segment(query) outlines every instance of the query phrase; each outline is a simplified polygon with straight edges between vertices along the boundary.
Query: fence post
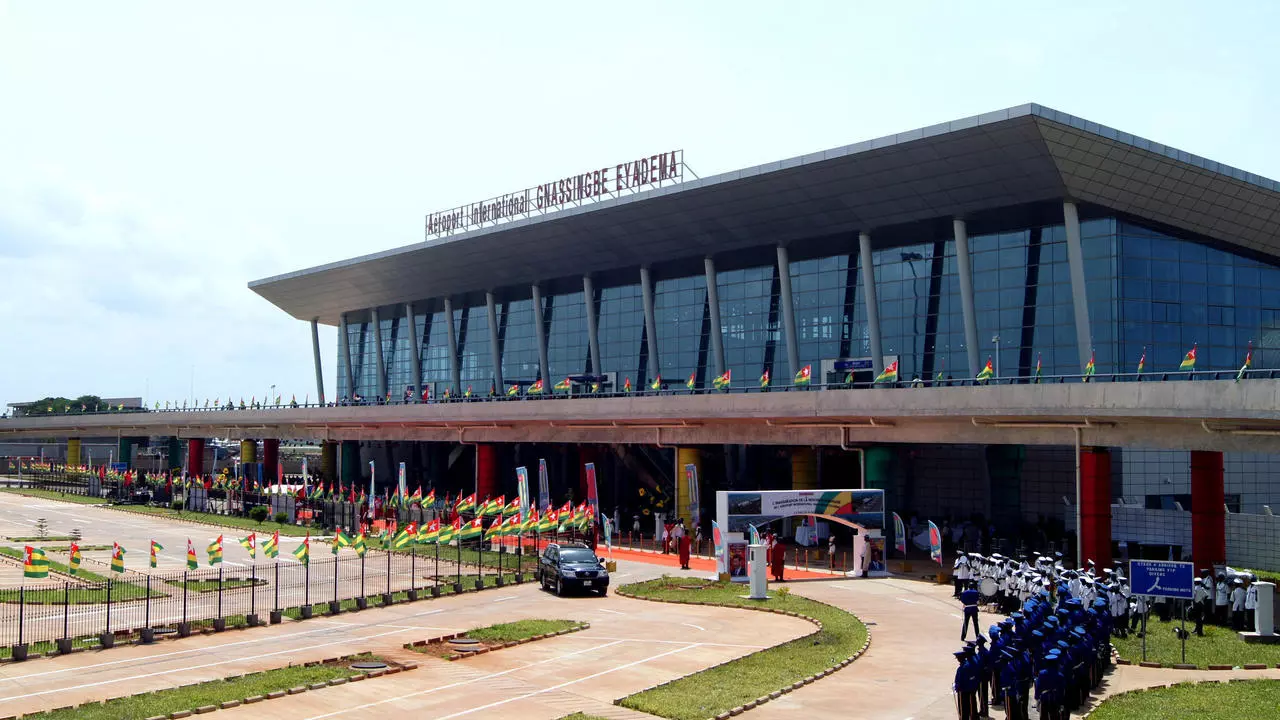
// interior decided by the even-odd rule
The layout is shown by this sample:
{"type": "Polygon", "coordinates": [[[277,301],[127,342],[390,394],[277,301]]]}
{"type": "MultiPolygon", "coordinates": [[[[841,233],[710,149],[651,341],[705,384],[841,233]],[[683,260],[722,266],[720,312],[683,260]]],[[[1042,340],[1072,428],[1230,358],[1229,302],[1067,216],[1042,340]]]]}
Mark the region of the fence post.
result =
{"type": "Polygon", "coordinates": [[[367,607],[367,599],[365,587],[366,563],[366,555],[360,554],[360,592],[357,601],[357,607],[362,610],[367,607]]]}
{"type": "Polygon", "coordinates": [[[105,622],[105,629],[103,633],[100,637],[100,646],[103,648],[109,648],[114,646],[114,637],[111,632],[110,616],[111,614],[111,592],[113,584],[113,580],[108,580],[106,584],[106,599],[105,622]]]}
{"type": "Polygon", "coordinates": [[[392,604],[392,563],[393,551],[389,546],[385,551],[387,559],[385,592],[383,600],[384,606],[392,604]]]}
{"type": "Polygon", "coordinates": [[[246,624],[252,627],[258,625],[258,620],[256,612],[257,572],[257,568],[256,563],[251,566],[250,577],[251,602],[250,615],[246,620],[246,624]]]}
{"type": "Polygon", "coordinates": [[[179,636],[186,637],[190,632],[190,628],[188,620],[188,587],[189,571],[184,570],[183,575],[182,619],[178,630],[179,636]]]}
{"type": "Polygon", "coordinates": [[[64,627],[63,638],[64,642],[60,645],[59,649],[62,654],[70,653],[71,645],[69,634],[69,582],[64,582],[64,627]]]}
{"type": "Polygon", "coordinates": [[[282,620],[282,610],[280,609],[279,596],[280,581],[279,572],[279,562],[277,558],[275,562],[274,575],[274,598],[273,609],[269,612],[269,624],[279,624],[282,620]]]}
{"type": "Polygon", "coordinates": [[[219,564],[217,607],[217,617],[215,620],[215,631],[221,631],[225,629],[225,619],[223,615],[224,572],[223,566],[219,564]]]}
{"type": "MultiPolygon", "coordinates": [[[[339,572],[340,556],[334,554],[334,567],[333,598],[330,607],[331,614],[336,614],[340,611],[339,590],[339,572]]],[[[334,542],[336,543],[336,538],[334,542]]]]}
{"type": "Polygon", "coordinates": [[[411,545],[411,559],[410,582],[409,599],[412,601],[417,600],[416,579],[416,540],[415,544],[411,545]]]}
{"type": "Polygon", "coordinates": [[[20,586],[19,591],[19,607],[18,630],[18,643],[16,647],[12,649],[13,656],[15,660],[26,660],[26,647],[24,643],[25,605],[25,586],[20,586]]]}
{"type": "Polygon", "coordinates": [[[151,590],[152,576],[148,573],[146,585],[146,594],[144,614],[144,627],[140,629],[140,638],[143,643],[150,643],[153,639],[153,635],[150,623],[151,590]]]}

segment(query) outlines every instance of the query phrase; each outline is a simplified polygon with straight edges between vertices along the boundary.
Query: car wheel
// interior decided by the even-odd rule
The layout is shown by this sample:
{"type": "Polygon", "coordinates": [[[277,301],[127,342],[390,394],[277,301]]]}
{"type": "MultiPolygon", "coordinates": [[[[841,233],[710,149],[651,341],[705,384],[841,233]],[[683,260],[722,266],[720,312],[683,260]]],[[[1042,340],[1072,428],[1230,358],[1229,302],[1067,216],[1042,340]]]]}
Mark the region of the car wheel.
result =
{"type": "Polygon", "coordinates": [[[607,586],[602,588],[599,590],[599,594],[602,598],[603,597],[607,596],[608,592],[608,588],[607,586]]]}
{"type": "Polygon", "coordinates": [[[564,593],[564,589],[563,582],[561,578],[557,578],[555,582],[555,593],[558,597],[562,597],[564,593]]]}

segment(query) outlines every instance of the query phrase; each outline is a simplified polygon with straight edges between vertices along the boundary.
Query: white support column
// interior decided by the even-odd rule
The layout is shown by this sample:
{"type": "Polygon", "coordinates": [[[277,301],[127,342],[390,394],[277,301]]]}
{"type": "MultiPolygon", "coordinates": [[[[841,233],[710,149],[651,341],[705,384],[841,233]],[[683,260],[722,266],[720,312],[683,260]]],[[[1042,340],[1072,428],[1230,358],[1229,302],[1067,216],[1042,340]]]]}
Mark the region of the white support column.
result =
{"type": "Polygon", "coordinates": [[[967,360],[969,367],[969,377],[976,377],[980,369],[980,354],[972,273],[972,260],[968,239],[966,221],[957,218],[953,220],[953,227],[962,305],[967,360]]]}
{"type": "Polygon", "coordinates": [[[532,287],[532,294],[534,309],[534,321],[539,358],[539,378],[543,380],[544,384],[548,383],[549,365],[548,346],[544,318],[543,300],[539,286],[535,283],[532,287]]]}
{"type": "Polygon", "coordinates": [[[583,275],[583,288],[588,334],[588,346],[593,375],[600,375],[602,370],[598,337],[598,324],[595,310],[593,281],[590,275],[583,275]]]}
{"type": "Polygon", "coordinates": [[[419,348],[413,304],[410,302],[405,304],[405,312],[408,329],[408,340],[410,348],[411,376],[414,392],[414,403],[422,400],[422,379],[419,348]]]}
{"type": "Polygon", "coordinates": [[[346,313],[340,314],[339,333],[339,348],[342,355],[346,362],[347,388],[347,393],[346,397],[350,397],[354,395],[356,390],[354,370],[351,356],[347,318],[346,313]]]}
{"type": "Polygon", "coordinates": [[[318,334],[318,318],[311,319],[311,331],[313,347],[313,354],[317,389],[318,393],[318,401],[320,405],[325,405],[325,399],[322,369],[321,356],[318,334]]]}
{"type": "Polygon", "coordinates": [[[777,259],[780,282],[781,307],[784,336],[789,367],[789,372],[793,375],[800,370],[800,363],[798,351],[798,341],[795,323],[794,306],[788,249],[780,244],[777,249],[777,259]]]}
{"type": "Polygon", "coordinates": [[[713,259],[709,255],[704,261],[707,289],[707,299],[710,316],[710,335],[711,355],[716,365],[714,377],[718,377],[726,371],[726,363],[724,351],[720,311],[718,296],[717,276],[713,259]]]}
{"type": "Polygon", "coordinates": [[[660,375],[660,368],[656,330],[656,319],[654,305],[654,294],[651,276],[648,267],[642,265],[640,272],[647,351],[647,365],[648,381],[651,382],[660,375]]]}
{"type": "Polygon", "coordinates": [[[371,321],[374,331],[376,373],[376,385],[377,399],[380,401],[384,400],[387,394],[387,376],[384,358],[379,309],[371,307],[371,321]]]}
{"type": "Polygon", "coordinates": [[[1092,337],[1089,317],[1086,281],[1078,212],[1076,205],[1070,201],[1064,201],[1063,206],[1071,287],[1079,357],[1079,365],[1078,372],[1082,372],[1090,358],[1092,350],[1092,337]]]}
{"type": "Polygon", "coordinates": [[[862,231],[859,235],[859,256],[862,267],[863,290],[867,316],[869,340],[874,374],[878,377],[884,370],[883,351],[873,259],[870,234],[862,231]]]}
{"type": "Polygon", "coordinates": [[[487,313],[489,328],[489,335],[491,350],[491,361],[493,365],[493,375],[496,388],[501,388],[504,384],[501,363],[501,350],[499,343],[498,323],[495,294],[491,291],[486,292],[487,313]]]}
{"type": "Polygon", "coordinates": [[[459,393],[461,382],[457,340],[454,320],[453,303],[447,296],[444,300],[444,311],[446,322],[447,336],[451,377],[451,394],[455,395],[459,393]]]}

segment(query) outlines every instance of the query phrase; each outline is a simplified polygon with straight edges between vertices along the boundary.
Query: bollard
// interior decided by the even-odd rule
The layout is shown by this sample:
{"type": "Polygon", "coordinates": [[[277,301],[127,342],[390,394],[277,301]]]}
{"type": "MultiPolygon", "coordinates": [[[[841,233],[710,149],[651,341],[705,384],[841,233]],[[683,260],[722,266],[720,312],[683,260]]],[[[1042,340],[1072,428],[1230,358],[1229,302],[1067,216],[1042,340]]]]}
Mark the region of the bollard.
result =
{"type": "Polygon", "coordinates": [[[146,586],[146,596],[144,612],[144,626],[139,630],[140,642],[144,644],[150,644],[154,639],[154,632],[150,625],[151,586],[152,576],[148,574],[146,586]]]}

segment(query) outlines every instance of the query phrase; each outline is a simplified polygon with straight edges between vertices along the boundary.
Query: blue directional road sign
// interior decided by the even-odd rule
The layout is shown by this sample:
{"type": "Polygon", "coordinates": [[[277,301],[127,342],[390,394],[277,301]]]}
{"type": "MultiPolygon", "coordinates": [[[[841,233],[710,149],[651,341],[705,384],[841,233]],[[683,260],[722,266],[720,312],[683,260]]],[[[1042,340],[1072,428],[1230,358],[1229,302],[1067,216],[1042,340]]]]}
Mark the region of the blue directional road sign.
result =
{"type": "Polygon", "coordinates": [[[1194,576],[1194,564],[1190,562],[1183,562],[1148,560],[1130,560],[1130,581],[1133,592],[1140,595],[1155,596],[1188,600],[1192,599],[1194,576]]]}

